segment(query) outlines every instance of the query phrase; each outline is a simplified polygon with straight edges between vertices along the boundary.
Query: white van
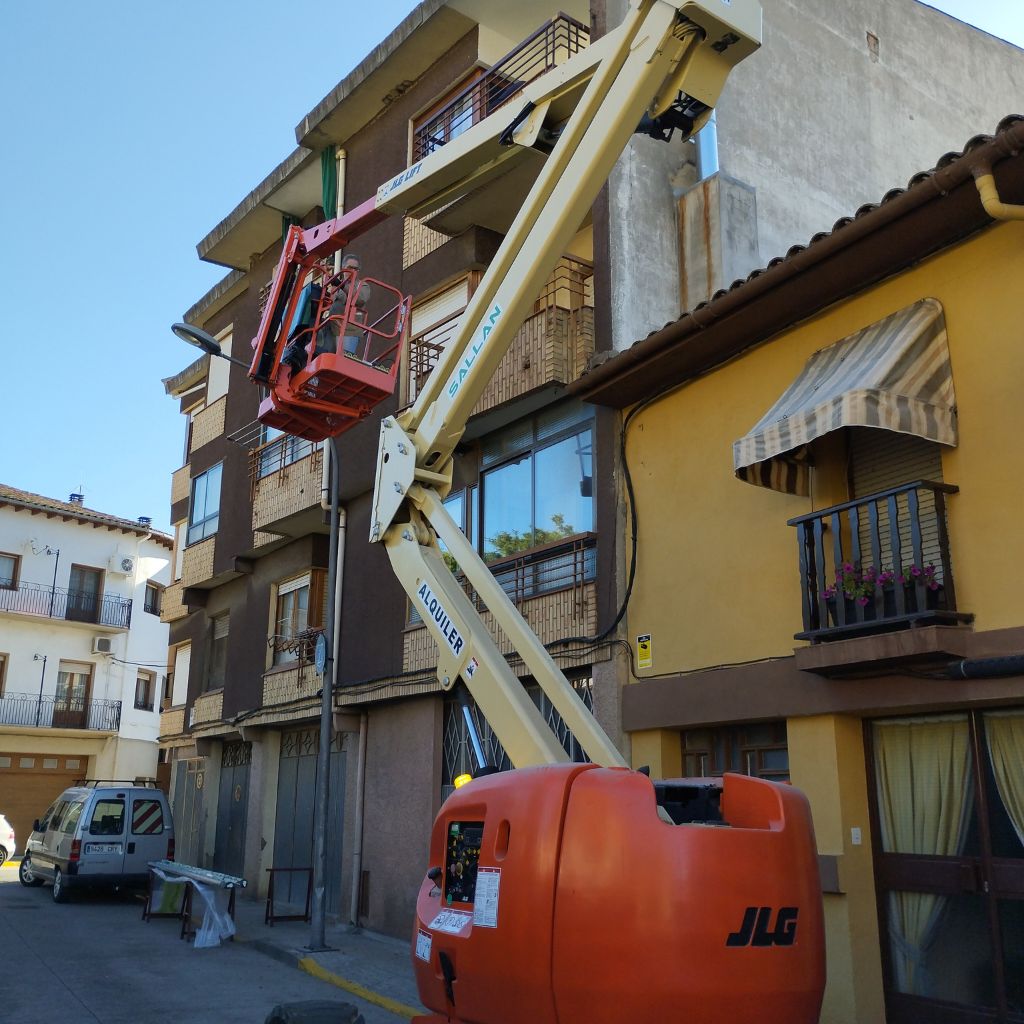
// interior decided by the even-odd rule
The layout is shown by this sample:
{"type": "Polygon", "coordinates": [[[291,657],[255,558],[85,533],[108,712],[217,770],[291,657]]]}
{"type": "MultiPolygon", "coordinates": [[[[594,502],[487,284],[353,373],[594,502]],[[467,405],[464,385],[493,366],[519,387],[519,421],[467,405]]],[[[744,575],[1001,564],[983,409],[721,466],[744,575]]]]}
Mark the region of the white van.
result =
{"type": "Polygon", "coordinates": [[[51,881],[54,902],[64,902],[70,890],[94,886],[120,887],[145,886],[148,881],[148,862],[174,858],[174,832],[170,808],[165,794],[154,786],[109,783],[101,781],[67,789],[34,825],[18,870],[22,885],[36,886],[51,881]]]}

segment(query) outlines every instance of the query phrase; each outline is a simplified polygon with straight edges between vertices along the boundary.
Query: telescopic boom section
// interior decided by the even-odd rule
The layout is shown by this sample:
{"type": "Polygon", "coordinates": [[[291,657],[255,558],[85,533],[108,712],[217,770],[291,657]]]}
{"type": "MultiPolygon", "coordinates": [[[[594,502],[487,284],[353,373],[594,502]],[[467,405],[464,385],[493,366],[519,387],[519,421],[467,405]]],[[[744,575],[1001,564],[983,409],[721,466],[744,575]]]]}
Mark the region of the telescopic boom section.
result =
{"type": "Polygon", "coordinates": [[[516,767],[567,761],[565,751],[510,668],[477,611],[440,555],[439,538],[592,762],[621,766],[623,759],[441,503],[451,486],[453,453],[471,413],[555,264],[578,229],[631,134],[640,130],[664,139],[677,129],[688,137],[708,119],[731,69],[760,45],[761,13],[757,0],[632,0],[622,25],[526,87],[519,93],[523,105],[502,108],[383,185],[375,197],[344,216],[309,229],[290,229],[256,340],[250,378],[269,389],[260,411],[261,421],[315,441],[335,435],[355,424],[393,391],[402,336],[408,325],[408,303],[398,292],[394,325],[375,331],[390,362],[367,348],[357,360],[339,346],[323,353],[319,337],[328,321],[324,295],[340,287],[328,257],[389,215],[409,212],[421,217],[500,175],[527,148],[547,155],[541,172],[461,319],[459,328],[410,409],[382,421],[370,540],[385,543],[395,571],[439,646],[438,677],[446,690],[462,677],[516,767]],[[323,289],[313,313],[304,309],[310,283],[323,289]]]}
{"type": "MultiPolygon", "coordinates": [[[[623,148],[642,120],[660,118],[689,135],[706,121],[733,66],[756,49],[760,39],[760,8],[755,0],[633,0],[623,24],[598,42],[600,61],[585,51],[523,91],[529,104],[500,134],[502,143],[546,148],[556,138],[540,174],[460,322],[460,327],[410,410],[382,422],[370,540],[384,543],[395,571],[438,645],[438,677],[446,690],[462,677],[516,767],[563,762],[568,757],[507,663],[474,606],[440,555],[439,538],[592,762],[623,766],[623,759],[441,503],[451,484],[452,455],[473,409],[554,266],[582,222],[623,148]],[[578,98],[566,121],[560,111],[566,97],[578,98]]],[[[474,130],[488,140],[483,123],[467,131],[461,150],[458,140],[424,160],[379,189],[377,207],[428,209],[459,191],[450,169],[461,159],[467,181],[477,184],[493,164],[473,170],[466,161],[474,130]]]]}

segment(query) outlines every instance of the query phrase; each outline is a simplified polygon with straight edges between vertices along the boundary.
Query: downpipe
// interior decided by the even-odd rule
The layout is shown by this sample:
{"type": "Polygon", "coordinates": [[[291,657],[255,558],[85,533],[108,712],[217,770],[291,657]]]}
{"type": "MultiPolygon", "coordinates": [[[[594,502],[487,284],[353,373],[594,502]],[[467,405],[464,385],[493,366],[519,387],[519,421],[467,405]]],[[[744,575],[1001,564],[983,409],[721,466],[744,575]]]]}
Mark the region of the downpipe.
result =
{"type": "Polygon", "coordinates": [[[364,784],[367,749],[368,713],[364,711],[360,714],[355,802],[353,830],[353,854],[349,921],[352,928],[359,928],[359,909],[361,884],[364,818],[364,784]]]}
{"type": "Polygon", "coordinates": [[[948,666],[942,672],[942,678],[961,679],[973,679],[994,678],[1024,675],[1024,654],[985,658],[963,659],[948,666]]]}

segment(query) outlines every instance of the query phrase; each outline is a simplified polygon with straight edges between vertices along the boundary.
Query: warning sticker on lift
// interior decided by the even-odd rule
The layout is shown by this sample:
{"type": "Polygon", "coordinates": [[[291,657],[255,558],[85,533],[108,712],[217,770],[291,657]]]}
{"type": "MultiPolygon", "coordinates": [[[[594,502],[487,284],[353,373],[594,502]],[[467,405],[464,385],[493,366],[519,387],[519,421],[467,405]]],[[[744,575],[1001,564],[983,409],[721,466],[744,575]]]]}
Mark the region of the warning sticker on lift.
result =
{"type": "Polygon", "coordinates": [[[431,957],[432,941],[432,937],[430,933],[420,929],[418,931],[415,952],[417,957],[424,961],[429,963],[431,957]]]}
{"type": "Polygon", "coordinates": [[[493,928],[497,927],[501,872],[499,868],[478,867],[474,902],[473,923],[478,926],[493,928]]]}
{"type": "Polygon", "coordinates": [[[429,925],[432,930],[452,934],[460,934],[465,927],[471,924],[472,918],[469,913],[446,909],[439,912],[429,925]]]}

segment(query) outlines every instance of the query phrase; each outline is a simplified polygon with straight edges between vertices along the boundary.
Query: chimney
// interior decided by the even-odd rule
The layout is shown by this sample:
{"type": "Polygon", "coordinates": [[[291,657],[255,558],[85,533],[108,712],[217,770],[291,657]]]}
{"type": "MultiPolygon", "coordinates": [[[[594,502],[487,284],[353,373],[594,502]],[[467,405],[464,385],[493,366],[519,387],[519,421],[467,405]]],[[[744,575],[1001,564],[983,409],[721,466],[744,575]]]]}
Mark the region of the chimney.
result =
{"type": "Polygon", "coordinates": [[[68,503],[79,505],[84,505],[84,493],[72,492],[69,496],[68,503]]]}
{"type": "Polygon", "coordinates": [[[138,523],[143,526],[149,528],[152,524],[152,518],[147,516],[139,516],[138,519],[138,523]]]}

